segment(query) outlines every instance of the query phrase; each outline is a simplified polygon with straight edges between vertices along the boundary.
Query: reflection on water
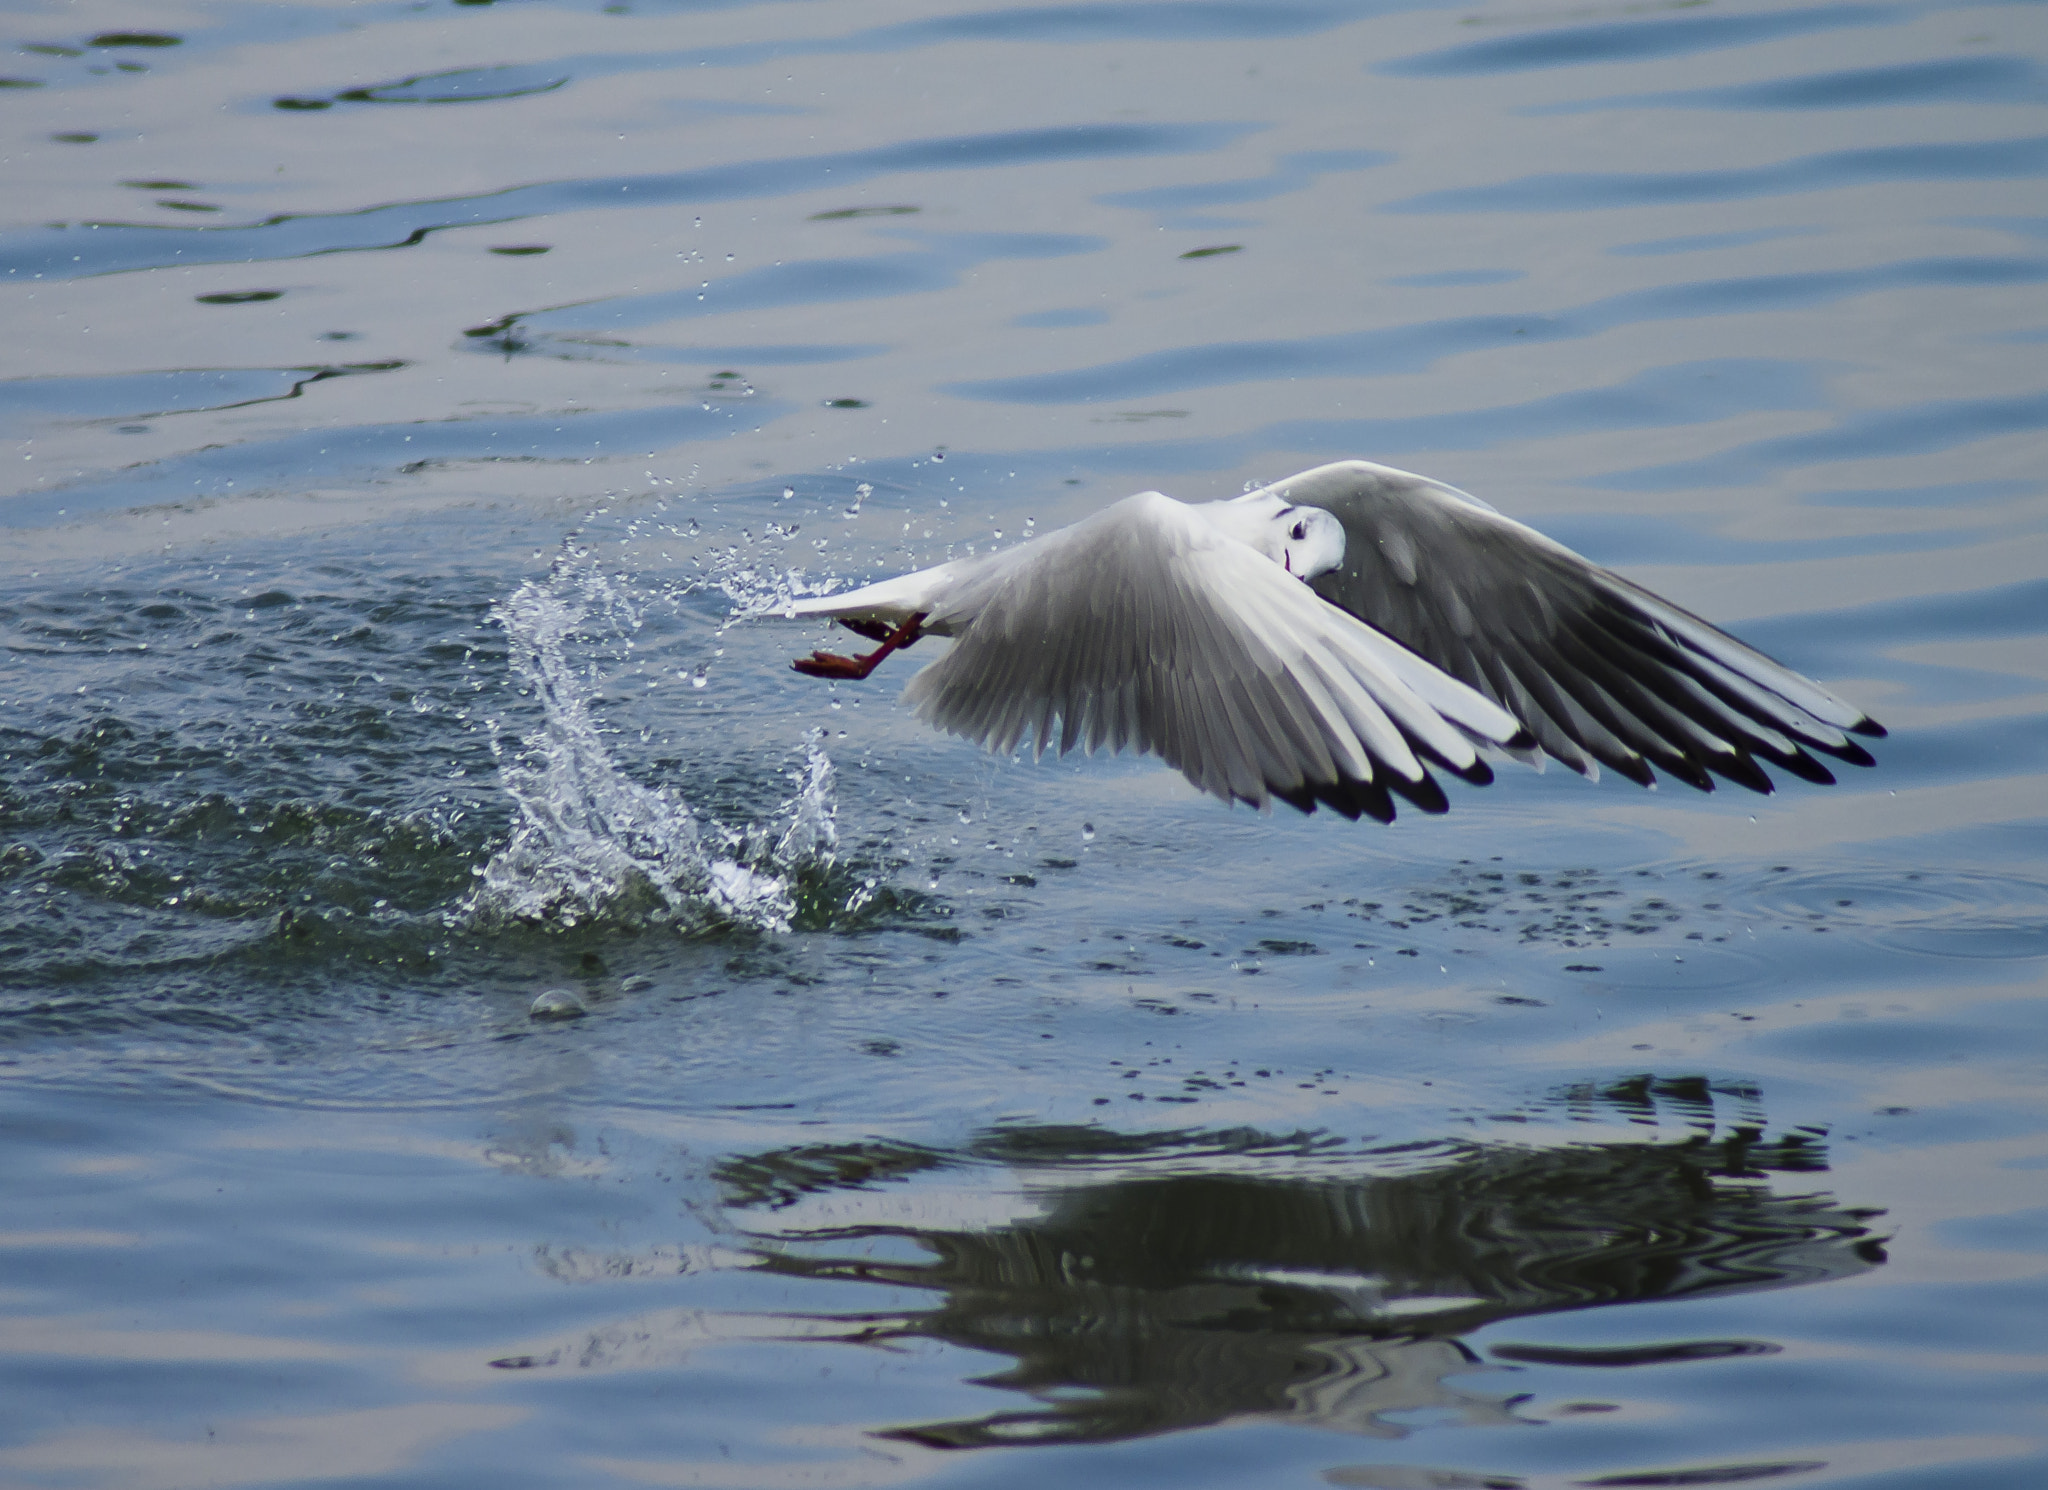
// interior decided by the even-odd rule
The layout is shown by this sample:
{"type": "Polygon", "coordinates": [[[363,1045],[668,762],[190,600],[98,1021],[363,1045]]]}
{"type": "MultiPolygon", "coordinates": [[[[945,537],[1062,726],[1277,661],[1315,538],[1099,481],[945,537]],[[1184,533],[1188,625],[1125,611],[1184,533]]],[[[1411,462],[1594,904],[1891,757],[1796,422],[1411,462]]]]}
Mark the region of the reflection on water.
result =
{"type": "MultiPolygon", "coordinates": [[[[1674,1122],[1692,1132],[1683,1141],[1607,1141],[1551,1147],[1472,1142],[1363,1153],[1312,1136],[1240,1131],[1115,1135],[1093,1127],[992,1130],[957,1154],[880,1143],[789,1148],[723,1160],[715,1172],[731,1216],[778,1275],[933,1290],[941,1300],[928,1310],[809,1316],[808,1334],[874,1345],[921,1337],[1010,1357],[1014,1365],[978,1380],[1032,1397],[1036,1406],[963,1420],[892,1427],[882,1435],[940,1448],[1111,1441],[1263,1414],[1382,1438],[1404,1435],[1393,1414],[1437,1408],[1472,1426],[1514,1421],[1513,1401],[1460,1381],[1483,1364],[1460,1337],[1490,1323],[1563,1311],[1822,1282],[1857,1274],[1886,1260],[1870,1211],[1845,1206],[1810,1180],[1828,1167],[1819,1136],[1718,1118],[1715,1105],[1750,1106],[1748,1093],[1717,1092],[1701,1079],[1643,1079],[1561,1095],[1558,1107],[1581,1116],[1674,1122]],[[986,1187],[1002,1171],[1018,1215],[991,1220],[986,1187]]],[[[1618,1351],[1502,1347],[1503,1359],[1632,1365],[1771,1351],[1767,1342],[1690,1341],[1618,1351]]]]}

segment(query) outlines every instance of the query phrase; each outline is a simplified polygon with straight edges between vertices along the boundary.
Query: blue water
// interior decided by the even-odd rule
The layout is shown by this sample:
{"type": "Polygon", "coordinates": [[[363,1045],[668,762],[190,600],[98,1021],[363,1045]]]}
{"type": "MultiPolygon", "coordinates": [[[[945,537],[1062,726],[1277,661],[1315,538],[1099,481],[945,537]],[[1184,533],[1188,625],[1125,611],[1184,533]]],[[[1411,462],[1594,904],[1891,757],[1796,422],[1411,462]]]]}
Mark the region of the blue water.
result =
{"type": "Polygon", "coordinates": [[[321,3],[83,12],[43,0],[5,16],[0,165],[0,1167],[0,1482],[29,1488],[344,1485],[1334,1485],[1396,1490],[1706,1485],[2010,1487],[2047,1479],[2048,1206],[2048,378],[2048,25],[2035,5],[1408,6],[1380,4],[321,3]],[[894,703],[923,648],[853,685],[789,672],[828,633],[773,616],[793,585],[864,578],[1041,534],[1147,485],[1200,501],[1347,455],[1428,471],[1626,573],[1827,683],[1886,723],[1875,768],[1761,797],[1522,770],[1386,826],[1226,809],[1147,759],[997,760],[927,731],[894,703]]]}

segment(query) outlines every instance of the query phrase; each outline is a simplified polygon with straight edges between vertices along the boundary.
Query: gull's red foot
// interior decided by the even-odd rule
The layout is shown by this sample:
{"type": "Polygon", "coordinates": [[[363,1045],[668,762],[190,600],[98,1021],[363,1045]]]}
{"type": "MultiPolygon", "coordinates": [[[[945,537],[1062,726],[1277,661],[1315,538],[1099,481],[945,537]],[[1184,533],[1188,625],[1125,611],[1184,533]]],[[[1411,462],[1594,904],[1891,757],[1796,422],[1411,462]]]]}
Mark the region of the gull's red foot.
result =
{"type": "Polygon", "coordinates": [[[920,612],[893,630],[885,630],[881,624],[863,620],[857,623],[842,619],[842,623],[862,634],[881,641],[882,645],[873,652],[857,657],[850,657],[818,651],[805,658],[793,660],[792,668],[802,674],[823,678],[857,680],[866,678],[885,657],[912,644],[922,635],[921,624],[926,616],[920,612]]]}
{"type": "Polygon", "coordinates": [[[794,660],[791,665],[796,672],[815,677],[860,679],[866,677],[874,664],[868,657],[857,658],[817,651],[808,657],[794,660]]]}

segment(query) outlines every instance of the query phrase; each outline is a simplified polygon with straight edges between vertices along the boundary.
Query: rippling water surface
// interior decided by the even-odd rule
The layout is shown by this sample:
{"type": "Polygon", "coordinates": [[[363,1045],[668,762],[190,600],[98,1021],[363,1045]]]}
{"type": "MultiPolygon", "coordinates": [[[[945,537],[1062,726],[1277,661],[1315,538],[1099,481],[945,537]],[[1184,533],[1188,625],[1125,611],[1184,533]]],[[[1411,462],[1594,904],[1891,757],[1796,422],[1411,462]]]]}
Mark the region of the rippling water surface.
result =
{"type": "Polygon", "coordinates": [[[2048,1000],[2048,376],[2048,21],[2030,4],[1028,4],[539,0],[25,3],[7,10],[0,87],[0,1125],[0,1481],[32,1488],[287,1485],[1338,1485],[1400,1490],[1745,1484],[2006,1487],[2048,1480],[2048,1000]],[[926,732],[893,703],[917,656],[842,686],[787,671],[826,634],[776,617],[809,589],[1027,539],[1146,485],[1198,500],[1353,454],[1447,478],[1818,676],[1890,726],[1875,769],[1761,798],[1522,771],[1389,827],[1222,808],[1152,761],[995,759],[926,732]]]}

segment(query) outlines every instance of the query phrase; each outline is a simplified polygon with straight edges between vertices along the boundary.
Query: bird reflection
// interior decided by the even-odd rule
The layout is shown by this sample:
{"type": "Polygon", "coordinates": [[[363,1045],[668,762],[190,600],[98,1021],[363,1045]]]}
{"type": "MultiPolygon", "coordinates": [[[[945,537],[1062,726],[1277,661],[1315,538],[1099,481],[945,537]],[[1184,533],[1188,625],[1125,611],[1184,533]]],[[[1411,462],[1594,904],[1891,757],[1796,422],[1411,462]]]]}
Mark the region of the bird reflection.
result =
{"type": "MultiPolygon", "coordinates": [[[[1108,1442],[1258,1414],[1379,1437],[1400,1437],[1403,1413],[1475,1424],[1512,1421],[1515,1402],[1452,1384],[1484,1363],[1459,1337],[1493,1321],[1564,1310],[1828,1281],[1883,1262],[1870,1211],[1848,1209],[1793,1179],[1827,1169],[1820,1135],[1796,1130],[1769,1137],[1760,1123],[1715,1124],[1716,1092],[1700,1080],[1643,1080],[1559,1095],[1568,1115],[1683,1125],[1684,1140],[1655,1135],[1544,1147],[1468,1141],[1374,1152],[1312,1136],[1241,1131],[1114,1135],[1095,1128],[1002,1128],[955,1153],[881,1143],[791,1148],[730,1160],[716,1172],[730,1219],[749,1235],[767,1269],[798,1278],[866,1281],[935,1292],[930,1310],[841,1316],[828,1337],[874,1343],[925,1338],[1009,1357],[1013,1365],[978,1381],[1018,1392],[1029,1404],[978,1418],[888,1428],[880,1435],[944,1449],[1033,1442],[1108,1442]]],[[[1676,1357],[1770,1349],[1753,1342],[1679,1342],[1676,1357]]],[[[1534,1346],[1505,1358],[1548,1359],[1534,1346]]]]}

